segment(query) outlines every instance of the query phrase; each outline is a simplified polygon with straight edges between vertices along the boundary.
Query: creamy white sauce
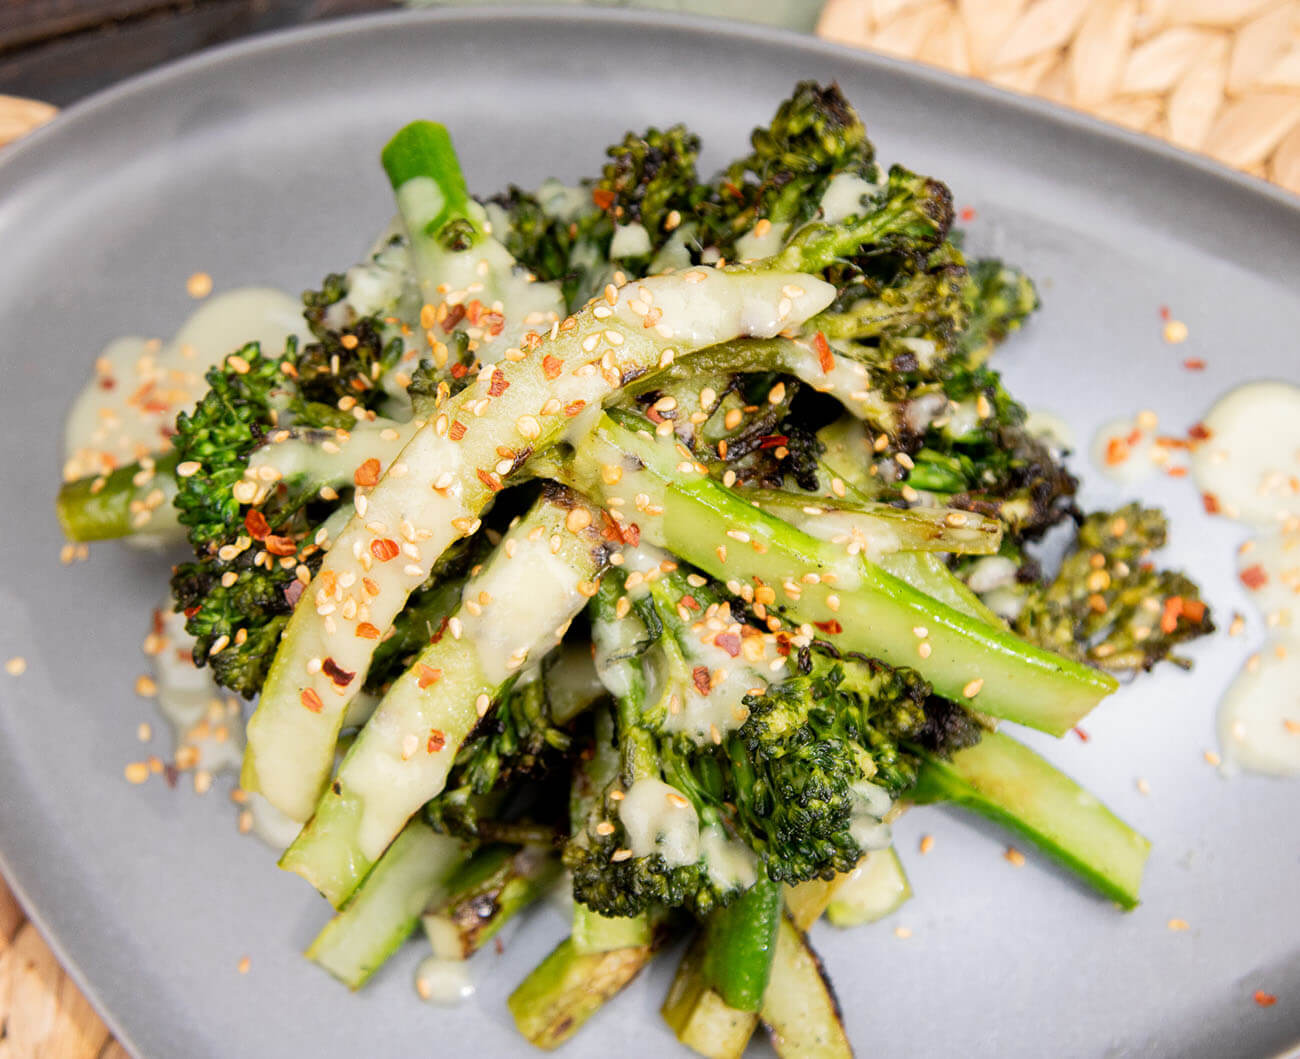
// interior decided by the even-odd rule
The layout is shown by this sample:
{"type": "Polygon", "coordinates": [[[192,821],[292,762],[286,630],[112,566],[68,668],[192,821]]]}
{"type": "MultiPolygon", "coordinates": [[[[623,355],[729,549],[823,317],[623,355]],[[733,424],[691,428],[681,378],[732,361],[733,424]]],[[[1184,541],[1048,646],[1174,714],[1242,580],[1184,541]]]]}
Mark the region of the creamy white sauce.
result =
{"type": "Polygon", "coordinates": [[[634,857],[644,857],[659,852],[670,868],[692,864],[700,859],[701,839],[699,820],[695,808],[680,791],[658,779],[642,777],[633,784],[619,803],[618,812],[634,857]]]}
{"type": "Polygon", "coordinates": [[[484,592],[490,599],[477,616],[463,611],[463,637],[476,644],[480,667],[490,683],[500,684],[520,668],[519,657],[536,664],[558,643],[568,618],[582,609],[586,597],[578,590],[578,580],[571,565],[551,551],[549,539],[543,534],[535,539],[519,538],[514,556],[509,561],[489,564],[466,591],[481,599],[484,592]]]}
{"type": "Polygon", "coordinates": [[[857,174],[846,172],[835,175],[829,183],[824,193],[820,204],[823,220],[827,223],[834,224],[862,212],[864,198],[873,196],[880,190],[878,185],[863,178],[857,174]]]}
{"type": "Polygon", "coordinates": [[[1285,776],[1300,775],[1300,642],[1292,637],[1274,641],[1264,646],[1245,666],[1225,695],[1218,716],[1218,736],[1227,762],[1255,772],[1285,776]]]}
{"type": "Polygon", "coordinates": [[[1103,475],[1117,483],[1128,486],[1136,485],[1151,476],[1168,453],[1156,443],[1158,421],[1154,414],[1143,411],[1132,417],[1119,418],[1109,421],[1099,428],[1093,440],[1090,451],[1093,462],[1103,475]]]}
{"type": "Polygon", "coordinates": [[[757,881],[757,859],[754,854],[744,843],[729,837],[721,826],[712,824],[702,830],[700,836],[701,849],[706,862],[708,874],[712,882],[721,890],[748,889],[757,881]]]}
{"type": "Polygon", "coordinates": [[[1282,382],[1256,382],[1241,386],[1220,399],[1201,423],[1209,434],[1192,449],[1192,469],[1198,489],[1221,514],[1257,529],[1258,535],[1241,546],[1238,555],[1239,577],[1262,614],[1272,639],[1249,658],[1219,704],[1218,733],[1226,765],[1274,775],[1300,775],[1300,589],[1300,387],[1282,382]]]}
{"type": "Polygon", "coordinates": [[[1009,558],[995,555],[981,558],[973,562],[966,577],[966,583],[971,590],[981,595],[1014,584],[1019,565],[1009,558]]]}
{"type": "Polygon", "coordinates": [[[1073,449],[1074,445],[1074,433],[1068,422],[1056,414],[1040,410],[1030,411],[1023,426],[1027,433],[1049,447],[1058,456],[1073,449]]]}
{"type": "Polygon", "coordinates": [[[651,237],[647,229],[639,222],[615,227],[609,251],[610,258],[615,260],[627,258],[640,257],[649,253],[652,247],[651,237]]]}
{"type": "MultiPolygon", "coordinates": [[[[307,336],[298,300],[270,288],[249,287],[233,289],[204,301],[189,317],[169,342],[127,336],[109,343],[97,359],[94,374],[73,403],[66,420],[64,480],[102,474],[168,450],[177,414],[192,407],[207,389],[203,374],[226,356],[255,340],[268,356],[279,356],[289,335],[307,336]]],[[[158,503],[139,513],[138,533],[126,539],[128,543],[147,545],[176,525],[171,486],[159,485],[158,503]]]]}
{"type": "Polygon", "coordinates": [[[888,792],[873,784],[863,781],[853,786],[854,804],[850,821],[850,833],[859,846],[866,851],[883,849],[892,843],[891,827],[884,820],[894,803],[888,792]]]}
{"type": "Polygon", "coordinates": [[[910,888],[893,855],[884,850],[867,853],[836,887],[832,903],[844,912],[846,920],[855,924],[875,921],[895,910],[910,897],[910,888]]]}
{"type": "Polygon", "coordinates": [[[167,611],[169,600],[162,609],[162,632],[156,643],[161,649],[153,657],[158,709],[172,728],[175,759],[193,757],[193,767],[211,773],[240,766],[244,745],[242,710],[239,701],[214,683],[208,670],[195,667],[192,658],[194,639],[185,630],[185,617],[181,614],[167,611]]]}
{"type": "Polygon", "coordinates": [[[300,824],[279,811],[257,792],[251,792],[246,795],[245,807],[250,813],[253,833],[270,847],[278,852],[283,852],[299,835],[301,828],[300,824]]]}
{"type": "Polygon", "coordinates": [[[755,228],[736,239],[735,249],[738,259],[742,261],[751,261],[773,256],[782,249],[789,230],[789,224],[785,222],[773,223],[761,221],[755,228]]]}
{"type": "Polygon", "coordinates": [[[475,993],[476,989],[464,960],[443,959],[437,956],[429,956],[420,963],[415,974],[415,989],[421,999],[430,1004],[440,1006],[455,1006],[468,999],[475,993]]]}
{"type": "Polygon", "coordinates": [[[649,272],[653,274],[687,268],[691,265],[690,245],[696,234],[695,224],[685,223],[672,232],[651,262],[649,272]]]}
{"type": "Polygon", "coordinates": [[[1282,382],[1256,382],[1239,387],[1220,399],[1202,422],[1210,436],[1194,450],[1192,461],[1193,474],[1200,490],[1216,497],[1221,513],[1260,529],[1270,529],[1289,518],[1300,517],[1300,387],[1282,382]]]}
{"type": "Polygon", "coordinates": [[[899,551],[903,546],[896,532],[889,524],[886,518],[827,509],[820,515],[801,520],[798,524],[804,532],[819,539],[843,544],[874,562],[884,555],[899,551]]]}

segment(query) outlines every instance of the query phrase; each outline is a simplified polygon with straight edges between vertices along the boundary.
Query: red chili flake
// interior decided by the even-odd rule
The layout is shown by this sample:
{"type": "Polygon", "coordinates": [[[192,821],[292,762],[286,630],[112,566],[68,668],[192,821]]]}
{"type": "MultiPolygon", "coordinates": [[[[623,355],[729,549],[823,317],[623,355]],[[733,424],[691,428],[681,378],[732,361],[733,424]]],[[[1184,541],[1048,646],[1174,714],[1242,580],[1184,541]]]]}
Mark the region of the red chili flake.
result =
{"type": "Polygon", "coordinates": [[[1171,311],[1168,306],[1162,305],[1159,308],[1159,315],[1162,321],[1167,321],[1171,319],[1171,311]]]}
{"type": "Polygon", "coordinates": [[[371,457],[362,462],[354,472],[354,483],[360,487],[371,487],[377,484],[381,470],[381,465],[378,459],[371,457]]]}
{"type": "Polygon", "coordinates": [[[502,487],[502,483],[494,473],[481,468],[476,470],[476,475],[486,488],[493,492],[499,491],[502,487]]]}
{"type": "Polygon", "coordinates": [[[787,657],[791,651],[791,646],[788,635],[784,633],[778,633],[776,637],[776,649],[778,654],[782,657],[787,657]]]}
{"type": "Polygon", "coordinates": [[[1206,362],[1200,358],[1188,358],[1183,361],[1183,366],[1186,370],[1193,371],[1203,371],[1206,367],[1206,362]]]}
{"type": "Polygon", "coordinates": [[[416,664],[415,668],[417,673],[417,682],[420,689],[425,689],[440,680],[443,674],[441,669],[431,667],[426,664],[421,662],[416,664]]]}
{"type": "Polygon", "coordinates": [[[482,311],[484,307],[481,301],[477,299],[473,299],[468,303],[467,310],[467,318],[469,323],[475,326],[479,325],[482,311]]]}
{"type": "Polygon", "coordinates": [[[601,523],[601,535],[602,539],[612,542],[623,543],[623,535],[621,529],[618,524],[607,511],[602,510],[600,513],[601,523]]]}
{"type": "Polygon", "coordinates": [[[361,622],[357,626],[355,635],[359,638],[375,640],[381,635],[380,631],[374,624],[367,622],[361,622]]]}
{"type": "Polygon", "coordinates": [[[504,330],[506,321],[503,314],[496,312],[488,312],[483,315],[482,322],[490,337],[495,337],[501,334],[504,330]]]}
{"type": "Polygon", "coordinates": [[[180,770],[174,763],[168,763],[164,766],[163,773],[165,781],[170,788],[175,788],[179,780],[180,770]]]}
{"type": "Polygon", "coordinates": [[[743,194],[741,190],[737,185],[730,181],[724,181],[722,187],[725,192],[734,198],[739,199],[743,198],[743,194]]]}
{"type": "Polygon", "coordinates": [[[300,699],[303,706],[313,713],[320,713],[323,708],[323,703],[318,693],[314,689],[308,688],[302,691],[300,695],[300,699]]]}
{"type": "Polygon", "coordinates": [[[632,523],[623,527],[622,535],[624,543],[634,547],[639,544],[640,536],[639,525],[632,523]]]}
{"type": "Polygon", "coordinates": [[[813,339],[813,347],[818,356],[819,365],[823,373],[829,373],[834,367],[834,358],[833,353],[823,332],[817,331],[813,339]]]}
{"type": "Polygon", "coordinates": [[[555,380],[560,374],[563,367],[563,360],[552,355],[548,354],[542,359],[542,367],[544,375],[548,380],[555,380]]]}
{"type": "Polygon", "coordinates": [[[711,690],[711,680],[709,671],[707,667],[703,665],[696,665],[692,671],[692,679],[695,687],[699,694],[704,695],[708,695],[711,690]]]}
{"type": "Polygon", "coordinates": [[[493,375],[488,391],[489,397],[498,397],[508,389],[510,384],[501,371],[496,371],[493,375]]]}
{"type": "Polygon", "coordinates": [[[815,622],[814,626],[830,635],[838,635],[843,631],[843,627],[839,621],[834,619],[828,619],[830,620],[815,622]]]}
{"type": "Polygon", "coordinates": [[[741,641],[739,635],[735,633],[730,632],[718,634],[715,638],[714,644],[719,648],[727,653],[730,657],[735,658],[739,656],[741,648],[741,641]]]}
{"type": "Polygon", "coordinates": [[[368,577],[362,577],[362,583],[364,588],[368,595],[374,597],[379,595],[381,590],[378,584],[372,579],[368,577]]]}
{"type": "Polygon", "coordinates": [[[591,194],[593,202],[599,210],[608,210],[613,204],[616,197],[613,191],[601,188],[594,188],[591,194]]]}
{"type": "Polygon", "coordinates": [[[970,223],[976,218],[977,214],[975,208],[967,206],[962,208],[959,214],[960,220],[964,223],[970,223]]]}
{"type": "Polygon", "coordinates": [[[1207,493],[1202,493],[1202,499],[1204,510],[1210,514],[1217,514],[1221,510],[1219,502],[1215,494],[1207,493]]]}
{"type": "Polygon", "coordinates": [[[459,362],[452,365],[449,369],[453,379],[459,380],[464,378],[469,372],[469,368],[464,364],[459,362]]]}
{"type": "Polygon", "coordinates": [[[1202,423],[1198,422],[1191,427],[1188,432],[1189,438],[1196,441],[1203,441],[1208,439],[1212,436],[1212,432],[1202,423]]]}
{"type": "Polygon", "coordinates": [[[1206,609],[1205,604],[1199,600],[1185,600],[1182,609],[1182,614],[1192,623],[1199,624],[1203,621],[1206,609]]]}
{"type": "Polygon", "coordinates": [[[699,611],[701,608],[697,600],[692,595],[686,594],[681,597],[681,602],[688,610],[695,611],[699,611]]]}
{"type": "Polygon", "coordinates": [[[1160,623],[1161,631],[1167,634],[1174,632],[1177,626],[1178,619],[1182,614],[1184,599],[1180,596],[1175,595],[1167,598],[1164,602],[1160,623]]]}
{"type": "Polygon", "coordinates": [[[464,305],[456,305],[450,307],[448,312],[441,325],[445,333],[450,333],[455,327],[466,315],[466,311],[464,305]]]}
{"type": "Polygon", "coordinates": [[[284,594],[286,601],[291,608],[296,606],[304,591],[306,586],[300,581],[295,578],[286,586],[284,594]]]}
{"type": "Polygon", "coordinates": [[[1257,563],[1240,572],[1240,580],[1250,589],[1257,590],[1263,587],[1269,580],[1266,571],[1257,563]]]}
{"type": "Polygon", "coordinates": [[[435,729],[431,729],[426,748],[428,753],[432,754],[442,750],[446,743],[445,735],[441,730],[435,729]]]}
{"type": "Polygon", "coordinates": [[[355,677],[357,673],[347,671],[341,668],[331,657],[326,657],[322,665],[322,670],[331,680],[334,684],[340,687],[347,687],[355,677]]]}
{"type": "Polygon", "coordinates": [[[449,428],[448,435],[452,441],[461,441],[466,433],[466,426],[457,420],[452,422],[449,428]]]}
{"type": "Polygon", "coordinates": [[[564,413],[566,417],[572,418],[576,416],[585,408],[586,404],[585,400],[578,399],[567,404],[564,408],[564,413]]]}
{"type": "Polygon", "coordinates": [[[381,562],[386,562],[396,557],[401,552],[398,544],[390,538],[380,538],[371,542],[370,549],[373,556],[381,562]]]}
{"type": "Polygon", "coordinates": [[[437,628],[430,637],[430,643],[435,644],[439,643],[449,625],[449,617],[444,616],[441,620],[437,628]]]}
{"type": "Polygon", "coordinates": [[[116,383],[114,379],[109,377],[105,377],[100,379],[98,384],[100,388],[106,391],[110,391],[115,388],[116,383]]]}
{"type": "Polygon", "coordinates": [[[1181,466],[1172,466],[1166,472],[1169,477],[1178,478],[1186,477],[1189,473],[1187,467],[1181,466]]]}
{"type": "Polygon", "coordinates": [[[297,545],[291,538],[274,535],[268,535],[263,542],[266,549],[270,554],[281,557],[297,555],[297,545]]]}
{"type": "Polygon", "coordinates": [[[192,618],[200,611],[200,607],[197,605],[191,607],[185,608],[183,612],[185,617],[188,619],[192,618]]]}
{"type": "Polygon", "coordinates": [[[260,511],[251,510],[246,513],[244,521],[245,528],[254,540],[261,541],[265,539],[270,532],[269,524],[260,511]]]}
{"type": "Polygon", "coordinates": [[[1110,438],[1107,443],[1105,453],[1105,463],[1109,466],[1116,466],[1125,462],[1129,457],[1129,447],[1125,440],[1120,438],[1110,438]]]}
{"type": "Polygon", "coordinates": [[[1090,738],[1089,734],[1082,728],[1078,726],[1074,726],[1072,730],[1082,742],[1087,743],[1090,738]]]}
{"type": "Polygon", "coordinates": [[[785,435],[776,434],[778,435],[769,435],[761,439],[759,443],[759,448],[766,450],[789,444],[789,437],[785,435]]]}
{"type": "Polygon", "coordinates": [[[657,424],[667,421],[665,416],[661,414],[658,410],[652,406],[646,410],[646,415],[648,419],[657,424]]]}
{"type": "Polygon", "coordinates": [[[1262,990],[1257,990],[1253,995],[1254,1002],[1261,1007],[1270,1007],[1277,1003],[1277,996],[1262,990]]]}

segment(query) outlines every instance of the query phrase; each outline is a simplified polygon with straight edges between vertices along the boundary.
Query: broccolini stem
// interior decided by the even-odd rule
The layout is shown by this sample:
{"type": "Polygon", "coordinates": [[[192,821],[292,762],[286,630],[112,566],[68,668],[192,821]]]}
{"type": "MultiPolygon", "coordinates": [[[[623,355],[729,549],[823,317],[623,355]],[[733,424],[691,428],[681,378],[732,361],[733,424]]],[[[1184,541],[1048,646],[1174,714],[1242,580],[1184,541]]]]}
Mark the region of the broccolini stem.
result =
{"type": "Polygon", "coordinates": [[[422,918],[424,929],[437,955],[446,958],[467,959],[497,934],[509,920],[539,899],[561,874],[559,861],[552,851],[537,847],[518,847],[498,844],[479,849],[447,883],[445,895],[431,905],[422,918]]]}
{"type": "Polygon", "coordinates": [[[176,452],[169,450],[157,455],[151,464],[136,463],[120,468],[105,476],[91,476],[64,483],[56,499],[56,511],[65,535],[69,541],[84,542],[124,537],[144,533],[182,539],[183,533],[171,502],[176,493],[175,469],[177,461],[176,452]]]}
{"type": "Polygon", "coordinates": [[[754,1012],[759,1010],[771,975],[778,928],[782,915],[782,887],[766,878],[761,878],[723,909],[713,912],[706,929],[708,938],[704,969],[706,978],[728,1006],[741,1011],[754,1012]]]}
{"type": "Polygon", "coordinates": [[[412,238],[435,235],[449,220],[466,216],[470,197],[464,176],[448,131],[442,124],[428,121],[416,121],[407,125],[394,136],[381,152],[381,160],[392,186],[399,196],[399,205],[409,225],[412,218],[419,217],[420,223],[410,231],[412,238]],[[432,184],[415,185],[410,182],[428,180],[432,184]],[[411,200],[410,205],[401,198],[404,194],[411,200]],[[421,208],[416,207],[417,196],[421,208]]]}
{"type": "Polygon", "coordinates": [[[409,937],[427,903],[441,901],[450,880],[468,855],[461,841],[436,833],[424,822],[414,821],[404,829],[369,875],[351,903],[328,923],[306,952],[309,957],[353,989],[359,989],[409,937]]]}
{"type": "Polygon", "coordinates": [[[626,520],[637,525],[640,538],[669,550],[727,584],[760,587],[770,596],[765,606],[783,611],[794,621],[820,627],[836,645],[919,671],[939,693],[973,709],[1061,735],[1118,685],[1112,677],[1041,649],[929,597],[862,556],[860,550],[820,540],[746,503],[739,495],[702,474],[669,443],[660,443],[639,418],[617,411],[601,419],[588,443],[578,447],[572,468],[573,484],[605,499],[620,497],[626,520]],[[618,467],[620,476],[603,470],[618,467]]]}
{"type": "Polygon", "coordinates": [[[918,803],[951,802],[972,810],[1019,833],[1104,895],[1128,910],[1136,906],[1150,842],[1123,822],[1095,797],[1026,746],[1001,733],[987,733],[976,746],[955,752],[948,761],[917,748],[924,763],[910,797],[918,803]]]}

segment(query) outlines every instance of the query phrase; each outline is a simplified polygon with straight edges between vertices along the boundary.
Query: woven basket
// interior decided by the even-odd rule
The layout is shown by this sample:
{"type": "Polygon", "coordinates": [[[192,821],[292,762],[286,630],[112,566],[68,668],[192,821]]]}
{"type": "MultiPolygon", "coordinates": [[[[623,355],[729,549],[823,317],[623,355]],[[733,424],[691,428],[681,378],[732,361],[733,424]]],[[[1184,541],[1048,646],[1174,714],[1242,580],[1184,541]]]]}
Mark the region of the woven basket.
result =
{"type": "Polygon", "coordinates": [[[931,64],[1011,89],[1063,103],[1209,156],[1300,193],[1300,0],[828,0],[817,31],[825,38],[931,64]]]}

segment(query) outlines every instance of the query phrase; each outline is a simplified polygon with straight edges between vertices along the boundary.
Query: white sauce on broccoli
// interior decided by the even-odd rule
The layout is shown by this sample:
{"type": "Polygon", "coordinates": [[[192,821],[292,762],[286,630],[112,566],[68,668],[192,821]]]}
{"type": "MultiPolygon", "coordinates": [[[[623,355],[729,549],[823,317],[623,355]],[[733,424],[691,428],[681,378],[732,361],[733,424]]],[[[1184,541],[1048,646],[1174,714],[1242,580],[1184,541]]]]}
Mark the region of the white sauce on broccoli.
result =
{"type": "Polygon", "coordinates": [[[879,185],[866,180],[856,173],[842,172],[833,177],[826,188],[820,203],[822,218],[826,223],[834,224],[853,216],[861,214],[863,210],[863,199],[873,196],[880,191],[879,185]]]}
{"type": "Polygon", "coordinates": [[[634,223],[626,225],[616,225],[609,249],[609,257],[614,260],[644,256],[652,250],[652,242],[649,232],[641,223],[634,223]]]}
{"type": "Polygon", "coordinates": [[[65,480],[103,473],[168,449],[177,414],[192,407],[207,389],[204,372],[249,342],[258,342],[266,356],[279,356],[289,335],[308,336],[298,300],[271,288],[248,287],[233,289],[205,300],[187,319],[169,342],[130,336],[109,343],[96,361],[95,372],[75,401],[65,423],[65,480]]]}
{"type": "Polygon", "coordinates": [[[729,837],[721,826],[713,824],[701,830],[701,846],[710,879],[720,890],[747,889],[757,881],[757,860],[754,854],[743,842],[729,837]]]}
{"type": "Polygon", "coordinates": [[[1300,599],[1300,387],[1283,382],[1255,382],[1238,387],[1219,400],[1202,422],[1208,436],[1192,450],[1192,468],[1198,488],[1219,513],[1255,528],[1260,534],[1239,549],[1239,576],[1264,616],[1273,638],[1248,660],[1219,705],[1218,733],[1226,764],[1275,775],[1300,775],[1300,624],[1294,620],[1300,599]]]}
{"type": "Polygon", "coordinates": [[[701,839],[698,815],[693,805],[680,791],[658,779],[642,778],[633,783],[619,803],[618,812],[634,857],[644,857],[656,853],[662,854],[669,867],[679,867],[694,863],[700,859],[701,839]]]}

